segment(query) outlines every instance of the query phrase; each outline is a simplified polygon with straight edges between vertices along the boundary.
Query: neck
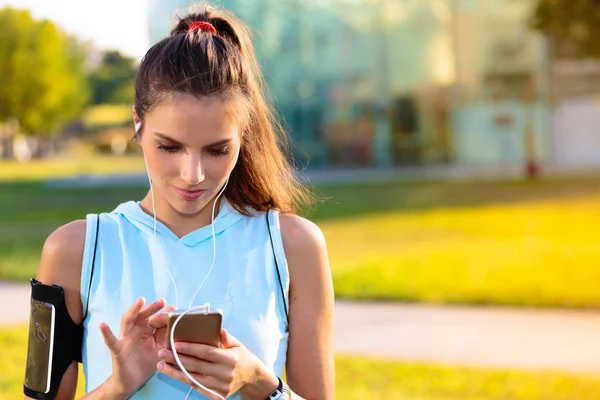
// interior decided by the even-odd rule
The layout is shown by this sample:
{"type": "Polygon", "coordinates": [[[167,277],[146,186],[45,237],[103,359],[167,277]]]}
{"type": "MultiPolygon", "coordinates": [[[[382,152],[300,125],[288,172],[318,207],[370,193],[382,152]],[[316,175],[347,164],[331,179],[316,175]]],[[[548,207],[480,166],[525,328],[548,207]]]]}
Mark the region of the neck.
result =
{"type": "MultiPolygon", "coordinates": [[[[156,219],[166,226],[179,238],[181,238],[190,233],[211,224],[212,222],[212,211],[216,196],[210,201],[200,210],[196,213],[192,214],[183,214],[176,210],[167,202],[155,194],[155,199],[156,219]]],[[[153,215],[152,198],[150,190],[140,203],[142,210],[151,216],[153,215]]],[[[215,207],[215,218],[217,217],[219,210],[221,199],[220,197],[215,207]]]]}

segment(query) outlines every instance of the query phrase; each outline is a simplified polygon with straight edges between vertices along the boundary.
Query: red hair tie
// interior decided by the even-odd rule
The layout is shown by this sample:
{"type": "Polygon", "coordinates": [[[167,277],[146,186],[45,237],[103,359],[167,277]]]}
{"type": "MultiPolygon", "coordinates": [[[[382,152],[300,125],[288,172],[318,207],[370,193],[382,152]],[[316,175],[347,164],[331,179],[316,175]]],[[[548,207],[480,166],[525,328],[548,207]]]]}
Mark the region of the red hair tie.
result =
{"type": "Polygon", "coordinates": [[[213,25],[207,22],[201,21],[195,21],[190,24],[188,28],[188,33],[194,32],[199,30],[202,31],[210,31],[213,35],[217,35],[217,31],[213,25]]]}

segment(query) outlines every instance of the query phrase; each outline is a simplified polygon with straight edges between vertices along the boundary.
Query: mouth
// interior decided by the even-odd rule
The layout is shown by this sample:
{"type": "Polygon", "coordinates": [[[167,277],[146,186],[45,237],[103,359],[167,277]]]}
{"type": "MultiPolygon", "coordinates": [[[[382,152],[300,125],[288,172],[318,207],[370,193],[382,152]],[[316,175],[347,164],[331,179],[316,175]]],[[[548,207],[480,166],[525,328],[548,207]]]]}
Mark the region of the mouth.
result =
{"type": "Polygon", "coordinates": [[[174,187],[179,196],[183,199],[187,201],[194,201],[199,199],[205,194],[206,190],[189,190],[181,189],[177,187],[174,187]]]}

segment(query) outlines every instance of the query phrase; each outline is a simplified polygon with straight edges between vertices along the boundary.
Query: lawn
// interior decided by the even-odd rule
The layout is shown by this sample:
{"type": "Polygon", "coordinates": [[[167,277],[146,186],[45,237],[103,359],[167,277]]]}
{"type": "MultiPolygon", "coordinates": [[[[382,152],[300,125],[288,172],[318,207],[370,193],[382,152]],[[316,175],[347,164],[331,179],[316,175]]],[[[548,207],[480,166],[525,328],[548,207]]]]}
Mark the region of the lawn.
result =
{"type": "MultiPolygon", "coordinates": [[[[596,228],[600,225],[600,185],[593,179],[531,182],[459,183],[431,182],[344,186],[321,186],[316,189],[327,200],[315,206],[310,215],[320,226],[326,235],[337,297],[348,298],[412,301],[438,303],[486,304],[594,308],[600,307],[600,293],[596,284],[600,279],[600,242],[596,228]]],[[[86,213],[111,210],[121,201],[141,198],[145,191],[144,185],[96,189],[48,189],[40,181],[30,180],[25,182],[0,182],[0,279],[25,280],[35,273],[43,240],[56,227],[68,221],[84,217],[86,213]]],[[[101,160],[88,170],[123,169],[122,165],[101,160]]],[[[21,173],[27,175],[26,167],[21,173]]]]}
{"type": "Polygon", "coordinates": [[[336,294],[341,297],[402,300],[435,303],[455,303],[596,308],[600,306],[600,292],[596,283],[600,280],[600,243],[597,232],[600,221],[600,195],[591,195],[568,200],[548,200],[522,204],[481,206],[455,209],[442,207],[435,209],[408,213],[389,212],[376,215],[351,217],[323,222],[321,226],[329,242],[330,258],[332,262],[336,294]]]}
{"type": "MultiPolygon", "coordinates": [[[[600,377],[566,375],[554,373],[539,373],[470,368],[404,363],[358,357],[336,356],[336,386],[337,398],[347,400],[374,399],[421,400],[585,400],[600,398],[600,377]]],[[[0,329],[0,346],[3,350],[0,354],[0,400],[21,398],[27,336],[25,327],[0,329]]],[[[83,394],[83,378],[79,383],[79,395],[83,394]]]]}
{"type": "Polygon", "coordinates": [[[144,170],[143,158],[133,156],[116,158],[109,156],[94,156],[92,157],[81,155],[80,156],[64,157],[46,160],[33,160],[27,163],[22,163],[15,161],[4,161],[0,160],[0,181],[34,181],[57,177],[67,177],[82,174],[96,174],[111,173],[109,174],[139,172],[144,170]]]}

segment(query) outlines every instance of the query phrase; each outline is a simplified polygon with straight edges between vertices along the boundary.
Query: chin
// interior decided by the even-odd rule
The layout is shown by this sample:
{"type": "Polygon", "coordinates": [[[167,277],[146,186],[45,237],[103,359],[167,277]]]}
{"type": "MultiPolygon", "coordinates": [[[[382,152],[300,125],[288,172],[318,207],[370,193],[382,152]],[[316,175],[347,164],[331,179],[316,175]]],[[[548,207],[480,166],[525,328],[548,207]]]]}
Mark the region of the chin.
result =
{"type": "Polygon", "coordinates": [[[193,215],[197,214],[201,211],[207,206],[209,202],[203,197],[197,200],[191,201],[182,199],[178,197],[170,201],[170,206],[174,209],[179,213],[183,215],[193,215]]]}

